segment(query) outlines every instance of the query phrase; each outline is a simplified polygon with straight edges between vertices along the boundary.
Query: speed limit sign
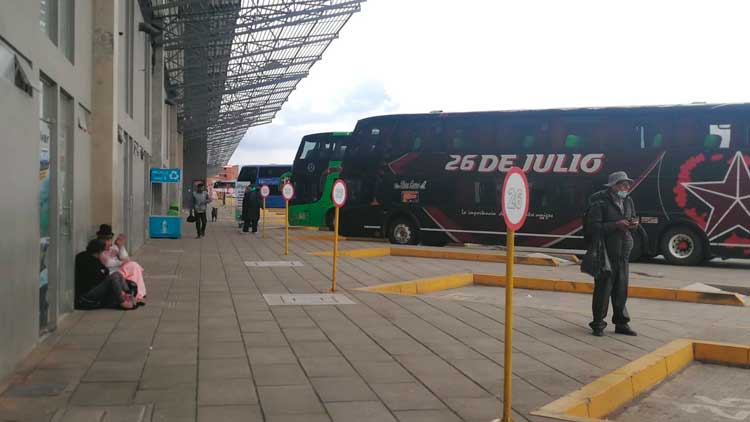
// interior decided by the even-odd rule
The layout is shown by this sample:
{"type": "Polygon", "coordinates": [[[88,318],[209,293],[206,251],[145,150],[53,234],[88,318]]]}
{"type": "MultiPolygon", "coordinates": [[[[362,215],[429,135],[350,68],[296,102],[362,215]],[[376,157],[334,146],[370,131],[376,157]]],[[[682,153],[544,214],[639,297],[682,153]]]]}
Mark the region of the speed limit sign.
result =
{"type": "Polygon", "coordinates": [[[283,198],[287,201],[290,201],[294,196],[294,188],[292,184],[290,183],[286,183],[285,185],[284,183],[282,190],[282,194],[283,198]]]}
{"type": "Polygon", "coordinates": [[[519,167],[512,167],[506,175],[502,190],[502,212],[508,231],[517,231],[522,227],[526,220],[529,208],[529,194],[528,181],[524,172],[519,167]]]}
{"type": "Polygon", "coordinates": [[[338,208],[343,207],[346,202],[348,194],[346,183],[342,179],[338,179],[334,182],[331,193],[331,198],[334,206],[338,208]]]}
{"type": "Polygon", "coordinates": [[[270,195],[270,186],[263,184],[260,189],[260,193],[261,197],[265,199],[266,198],[270,195]]]}

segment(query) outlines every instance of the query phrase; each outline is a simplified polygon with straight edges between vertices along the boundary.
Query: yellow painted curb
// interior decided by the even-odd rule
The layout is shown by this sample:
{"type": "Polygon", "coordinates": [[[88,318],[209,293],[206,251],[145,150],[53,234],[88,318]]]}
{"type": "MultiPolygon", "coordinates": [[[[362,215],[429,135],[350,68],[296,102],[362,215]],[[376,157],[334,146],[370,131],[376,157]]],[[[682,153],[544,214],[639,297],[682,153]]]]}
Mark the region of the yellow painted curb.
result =
{"type": "MultiPolygon", "coordinates": [[[[362,258],[388,256],[430,258],[502,263],[507,262],[507,256],[503,254],[493,253],[471,252],[401,247],[385,247],[381,248],[375,248],[357,249],[339,252],[340,256],[344,256],[362,258]],[[371,252],[375,249],[378,252],[371,252]]],[[[545,266],[558,266],[557,261],[552,258],[534,257],[516,256],[514,262],[518,264],[545,266]]],[[[332,256],[332,251],[313,252],[312,254],[318,256],[332,256]]]]}
{"type": "MultiPolygon", "coordinates": [[[[645,286],[629,286],[628,293],[629,297],[636,298],[674,301],[735,306],[747,306],[747,297],[734,293],[711,293],[645,286]]],[[[514,277],[514,286],[521,289],[540,290],[574,293],[593,293],[594,283],[573,281],[520,277],[514,277]]],[[[505,287],[505,276],[482,274],[475,274],[475,284],[505,287]]]]}
{"type": "Polygon", "coordinates": [[[612,372],[601,377],[578,390],[550,403],[530,414],[534,415],[568,421],[598,421],[630,402],[644,392],[659,384],[670,375],[682,369],[694,361],[698,361],[745,367],[750,366],[750,345],[730,344],[687,339],[678,339],[612,372]]]}
{"type": "Polygon", "coordinates": [[[395,293],[405,295],[416,295],[428,293],[467,286],[473,284],[473,274],[469,273],[461,273],[448,276],[442,276],[412,280],[407,282],[381,284],[374,286],[356,289],[360,291],[366,291],[384,293],[395,293]]]}

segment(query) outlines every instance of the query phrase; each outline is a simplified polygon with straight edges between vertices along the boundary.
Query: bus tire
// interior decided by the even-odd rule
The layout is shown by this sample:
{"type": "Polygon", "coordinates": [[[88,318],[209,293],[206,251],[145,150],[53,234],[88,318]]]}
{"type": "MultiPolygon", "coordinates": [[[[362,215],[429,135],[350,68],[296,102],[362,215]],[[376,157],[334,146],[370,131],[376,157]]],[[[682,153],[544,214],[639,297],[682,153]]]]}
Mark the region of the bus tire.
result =
{"type": "Polygon", "coordinates": [[[411,220],[403,217],[399,217],[392,221],[388,229],[388,236],[390,243],[404,245],[415,245],[419,243],[418,234],[418,228],[411,220]]]}
{"type": "Polygon", "coordinates": [[[705,254],[705,245],[703,240],[696,231],[686,226],[677,226],[669,229],[661,236],[660,247],[661,251],[668,263],[675,265],[695,265],[699,264],[704,260],[705,254]]]}

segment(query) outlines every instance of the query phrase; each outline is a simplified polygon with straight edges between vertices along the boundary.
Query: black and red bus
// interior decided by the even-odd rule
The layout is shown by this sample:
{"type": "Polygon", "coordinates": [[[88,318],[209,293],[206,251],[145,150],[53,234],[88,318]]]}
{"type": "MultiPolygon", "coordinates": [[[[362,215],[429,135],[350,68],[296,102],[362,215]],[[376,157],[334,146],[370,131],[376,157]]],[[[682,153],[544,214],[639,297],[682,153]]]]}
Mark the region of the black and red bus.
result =
{"type": "Polygon", "coordinates": [[[350,197],[342,212],[341,234],[353,236],[370,235],[388,237],[392,243],[440,245],[450,242],[504,244],[505,230],[499,200],[504,173],[512,166],[521,167],[527,174],[531,191],[530,214],[516,241],[521,246],[580,250],[584,248],[581,221],[589,195],[603,187],[609,173],[624,169],[635,181],[632,192],[647,238],[637,237],[633,257],[663,255],[671,264],[695,264],[713,257],[750,257],[750,104],[697,104],[693,105],[394,115],[371,117],[358,121],[343,162],[342,176],[349,185],[350,197]]]}

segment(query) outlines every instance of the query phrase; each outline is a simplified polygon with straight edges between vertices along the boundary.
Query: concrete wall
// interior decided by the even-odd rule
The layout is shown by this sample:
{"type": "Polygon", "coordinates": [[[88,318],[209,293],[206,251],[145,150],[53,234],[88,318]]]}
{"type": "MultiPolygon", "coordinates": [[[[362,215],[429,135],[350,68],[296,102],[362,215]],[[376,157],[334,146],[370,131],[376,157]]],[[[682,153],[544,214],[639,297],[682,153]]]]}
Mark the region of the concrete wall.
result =
{"type": "MultiPolygon", "coordinates": [[[[60,48],[52,43],[40,29],[40,5],[38,1],[18,0],[0,1],[0,37],[12,48],[31,62],[31,71],[28,77],[37,88],[30,97],[5,79],[0,80],[0,123],[3,154],[0,154],[0,177],[17,182],[6,184],[2,194],[12,199],[12,206],[2,207],[0,221],[7,233],[0,237],[0,266],[7,275],[0,285],[0,351],[0,377],[9,371],[18,359],[31,349],[39,339],[39,272],[40,266],[39,197],[39,147],[40,131],[39,108],[40,100],[39,75],[43,74],[56,85],[59,100],[62,90],[72,97],[71,139],[66,140],[72,147],[66,162],[71,160],[72,194],[75,211],[71,214],[70,248],[60,249],[61,240],[53,234],[48,254],[49,264],[63,263],[62,267],[69,276],[72,272],[72,256],[93,233],[89,216],[91,207],[90,182],[91,151],[89,134],[76,124],[86,109],[91,109],[92,61],[92,0],[76,0],[75,5],[75,52],[72,64],[60,48]]],[[[50,275],[56,283],[54,287],[51,279],[48,300],[50,304],[50,328],[54,329],[55,323],[59,316],[71,310],[72,277],[57,273],[50,267],[50,275]]],[[[54,195],[50,200],[51,230],[61,230],[55,217],[63,211],[54,195]]],[[[57,132],[61,133],[65,120],[58,105],[57,132]]],[[[53,151],[51,172],[58,167],[53,151]]],[[[55,193],[57,178],[53,176],[51,190],[55,193]]]]}
{"type": "MultiPolygon", "coordinates": [[[[69,122],[69,150],[64,162],[71,163],[69,167],[72,206],[70,218],[71,227],[69,239],[55,232],[63,229],[62,209],[56,198],[51,198],[50,216],[52,221],[51,266],[63,268],[65,273],[50,272],[51,330],[62,315],[72,310],[73,255],[83,249],[100,223],[111,223],[116,231],[124,227],[125,156],[131,157],[131,166],[128,181],[132,187],[131,251],[135,252],[145,239],[151,196],[147,175],[149,166],[179,166],[182,147],[174,107],[164,104],[165,93],[160,58],[156,64],[159,68],[152,78],[152,93],[145,92],[146,34],[137,30],[142,19],[138,0],[133,0],[135,17],[131,30],[134,36],[133,71],[133,118],[120,109],[120,77],[123,63],[119,60],[122,42],[119,32],[125,32],[120,23],[121,6],[126,0],[75,0],[75,54],[72,62],[40,29],[40,2],[36,0],[1,0],[0,5],[0,40],[31,65],[29,78],[36,87],[31,96],[16,87],[12,81],[0,77],[0,175],[7,182],[3,189],[4,205],[0,210],[0,223],[5,229],[0,239],[0,267],[3,271],[0,292],[0,381],[39,340],[40,199],[39,188],[40,134],[40,73],[55,84],[58,101],[56,122],[60,133],[63,123],[69,122]],[[62,91],[72,98],[72,116],[63,114],[62,91]],[[146,101],[151,101],[151,132],[146,134],[146,101]],[[158,138],[158,157],[153,161],[152,138],[158,138]],[[133,138],[131,142],[120,142],[117,129],[133,138]]],[[[63,163],[51,163],[52,184],[60,180],[57,170],[63,163]]]]}

